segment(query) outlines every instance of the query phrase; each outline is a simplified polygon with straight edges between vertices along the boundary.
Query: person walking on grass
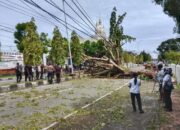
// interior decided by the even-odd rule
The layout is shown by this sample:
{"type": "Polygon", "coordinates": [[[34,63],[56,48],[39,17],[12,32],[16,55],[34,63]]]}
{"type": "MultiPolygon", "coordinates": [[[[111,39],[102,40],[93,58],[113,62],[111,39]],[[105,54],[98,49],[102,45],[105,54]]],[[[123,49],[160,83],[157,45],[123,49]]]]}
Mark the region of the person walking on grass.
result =
{"type": "Polygon", "coordinates": [[[133,73],[133,77],[130,81],[129,83],[130,93],[132,103],[133,111],[136,112],[136,107],[135,98],[136,98],[138,105],[139,111],[140,113],[144,113],[143,109],[142,108],[141,98],[140,94],[140,90],[141,82],[139,78],[138,77],[137,73],[133,73]]]}

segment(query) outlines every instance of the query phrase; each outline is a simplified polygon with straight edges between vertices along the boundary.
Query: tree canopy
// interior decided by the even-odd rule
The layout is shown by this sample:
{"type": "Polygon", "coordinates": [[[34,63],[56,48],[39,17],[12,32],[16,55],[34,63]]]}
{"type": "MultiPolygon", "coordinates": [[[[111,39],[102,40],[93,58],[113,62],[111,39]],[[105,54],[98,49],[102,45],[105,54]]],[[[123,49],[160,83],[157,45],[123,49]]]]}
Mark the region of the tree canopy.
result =
{"type": "Polygon", "coordinates": [[[27,25],[30,23],[28,22],[24,23],[20,23],[16,25],[16,30],[14,34],[15,40],[16,45],[18,50],[22,53],[24,49],[24,47],[22,43],[22,42],[26,35],[27,31],[26,32],[27,28],[27,25]]]}
{"type": "Polygon", "coordinates": [[[43,53],[47,54],[49,52],[48,48],[51,47],[51,41],[52,40],[48,39],[48,34],[43,32],[40,34],[40,39],[43,45],[43,53]]]}
{"type": "Polygon", "coordinates": [[[49,57],[52,62],[59,65],[64,65],[66,56],[66,51],[68,50],[65,50],[64,44],[64,40],[58,28],[59,27],[55,27],[53,32],[53,36],[52,40],[50,53],[49,57]]]}
{"type": "Polygon", "coordinates": [[[173,17],[176,22],[176,28],[175,26],[174,31],[180,34],[180,0],[154,0],[156,3],[162,5],[163,8],[165,13],[172,17],[173,17]]]}
{"type": "Polygon", "coordinates": [[[82,46],[81,46],[79,38],[76,32],[74,30],[71,35],[71,48],[72,56],[73,64],[76,65],[80,65],[82,63],[82,59],[83,51],[82,46]]]}
{"type": "Polygon", "coordinates": [[[180,38],[176,38],[178,39],[170,39],[161,43],[161,44],[157,49],[159,52],[159,59],[165,59],[165,53],[170,51],[179,52],[180,52],[180,38]]]}
{"type": "Polygon", "coordinates": [[[25,31],[26,33],[23,39],[21,44],[22,44],[23,48],[23,52],[24,62],[26,65],[37,65],[41,64],[42,60],[43,48],[43,46],[40,40],[39,36],[37,32],[37,27],[36,27],[34,19],[31,19],[31,21],[27,23],[25,31]]]}
{"type": "Polygon", "coordinates": [[[152,58],[150,54],[144,51],[142,51],[139,56],[142,57],[143,61],[143,62],[147,62],[152,60],[152,58]]]}
{"type": "Polygon", "coordinates": [[[94,41],[90,41],[88,40],[86,41],[82,44],[84,53],[89,56],[101,58],[102,57],[105,55],[106,55],[106,51],[104,47],[104,43],[103,40],[94,41]]]}
{"type": "Polygon", "coordinates": [[[169,63],[173,63],[178,64],[180,63],[180,52],[168,51],[170,52],[166,52],[165,55],[165,60],[169,62],[169,63]]]}

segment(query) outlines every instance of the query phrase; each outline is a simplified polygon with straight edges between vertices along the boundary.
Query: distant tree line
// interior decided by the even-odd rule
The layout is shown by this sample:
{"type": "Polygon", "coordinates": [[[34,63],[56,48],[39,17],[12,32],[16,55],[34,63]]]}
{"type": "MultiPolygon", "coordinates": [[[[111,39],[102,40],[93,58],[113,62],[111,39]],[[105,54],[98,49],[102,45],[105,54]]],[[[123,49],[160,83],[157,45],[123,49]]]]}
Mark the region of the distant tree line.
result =
{"type": "Polygon", "coordinates": [[[159,47],[157,49],[159,52],[159,60],[165,60],[170,63],[180,64],[180,38],[175,38],[177,39],[170,39],[161,43],[159,47]]]}

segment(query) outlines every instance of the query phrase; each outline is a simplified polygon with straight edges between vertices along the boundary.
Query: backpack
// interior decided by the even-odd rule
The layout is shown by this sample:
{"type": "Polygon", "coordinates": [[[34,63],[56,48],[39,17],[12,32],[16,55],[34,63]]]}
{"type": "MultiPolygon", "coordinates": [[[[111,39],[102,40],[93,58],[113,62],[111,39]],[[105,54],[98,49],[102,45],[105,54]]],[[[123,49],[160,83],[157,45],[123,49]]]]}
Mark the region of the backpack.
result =
{"type": "Polygon", "coordinates": [[[174,89],[174,88],[171,78],[169,78],[169,79],[166,83],[165,81],[164,89],[166,90],[170,90],[174,89]]]}
{"type": "Polygon", "coordinates": [[[20,74],[21,72],[21,68],[22,67],[18,66],[16,68],[16,73],[20,74]]]}

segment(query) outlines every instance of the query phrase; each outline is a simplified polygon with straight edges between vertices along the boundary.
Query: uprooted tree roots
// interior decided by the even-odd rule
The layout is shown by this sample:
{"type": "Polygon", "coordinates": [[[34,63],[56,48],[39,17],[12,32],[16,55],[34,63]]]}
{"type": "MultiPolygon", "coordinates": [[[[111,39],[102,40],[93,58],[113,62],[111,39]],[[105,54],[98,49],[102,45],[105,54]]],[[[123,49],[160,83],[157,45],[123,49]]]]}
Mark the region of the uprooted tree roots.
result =
{"type": "Polygon", "coordinates": [[[125,74],[125,68],[118,66],[115,62],[110,59],[106,57],[98,58],[96,57],[84,56],[84,60],[86,64],[86,71],[87,73],[91,73],[92,76],[97,77],[118,77],[123,74],[125,74]]]}
{"type": "MultiPolygon", "coordinates": [[[[122,66],[117,65],[114,61],[107,57],[98,58],[96,57],[92,57],[85,55],[84,54],[83,58],[85,62],[86,66],[86,70],[85,71],[86,73],[90,73],[93,77],[113,77],[117,78],[122,77],[130,77],[133,72],[122,66]]],[[[153,75],[152,71],[146,71],[148,70],[142,71],[143,70],[136,72],[139,74],[141,74],[147,77],[152,78],[153,78],[154,74],[153,75]]]]}

